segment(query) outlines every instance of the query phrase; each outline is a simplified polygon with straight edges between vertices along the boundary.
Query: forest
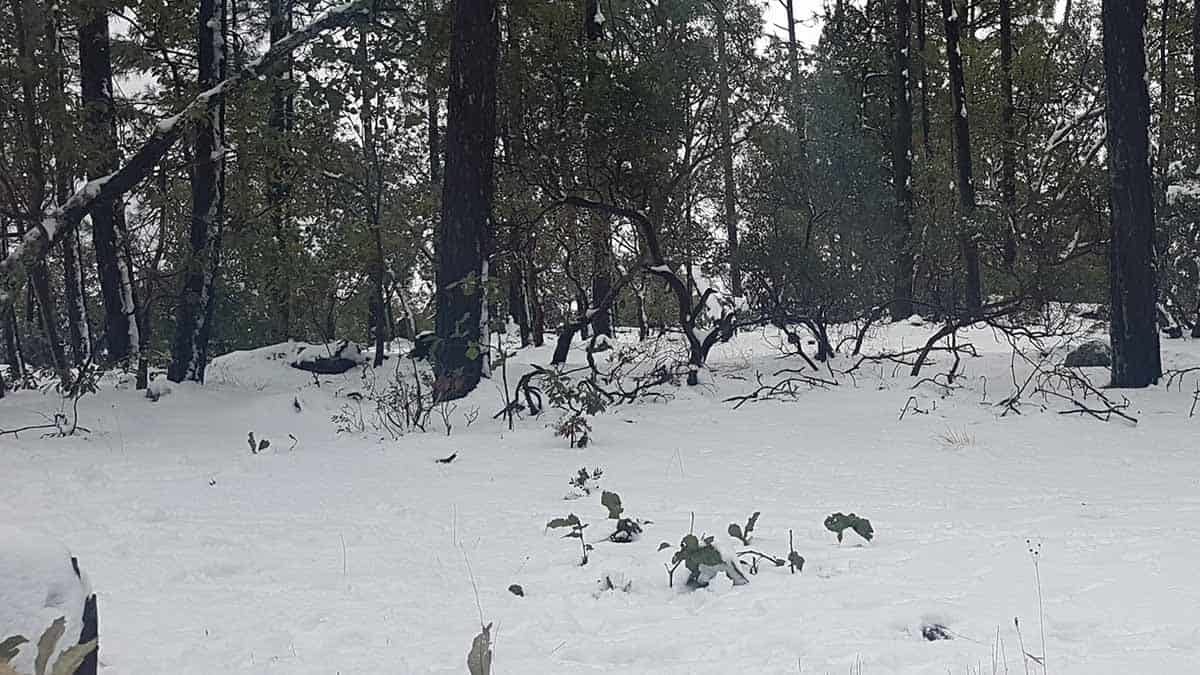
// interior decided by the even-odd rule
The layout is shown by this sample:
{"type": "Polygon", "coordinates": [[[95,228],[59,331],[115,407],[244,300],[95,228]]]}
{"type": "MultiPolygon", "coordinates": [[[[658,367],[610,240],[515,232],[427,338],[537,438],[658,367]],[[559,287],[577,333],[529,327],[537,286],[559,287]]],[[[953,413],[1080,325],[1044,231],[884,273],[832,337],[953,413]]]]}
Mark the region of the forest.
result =
{"type": "Polygon", "coordinates": [[[693,342],[689,362],[701,368],[711,326],[717,340],[749,325],[790,326],[815,335],[824,358],[826,325],[924,316],[953,327],[1034,316],[1052,301],[1110,304],[1117,349],[1114,384],[1142,386],[1158,379],[1156,326],[1174,337],[1196,329],[1200,283],[1195,222],[1200,124],[1200,18],[1186,2],[1118,3],[1004,0],[827,2],[802,14],[791,2],[665,0],[654,2],[512,0],[504,3],[268,2],[217,0],[180,11],[179,3],[82,0],[63,5],[13,0],[0,37],[3,321],[7,389],[28,386],[49,373],[68,383],[83,364],[137,371],[143,387],[156,368],[175,381],[204,381],[206,362],[217,354],[284,341],[349,339],[375,346],[433,331],[440,377],[460,373],[468,391],[485,368],[492,331],[518,330],[522,344],[541,345],[547,334],[612,335],[614,325],[683,333],[693,342]],[[796,26],[818,19],[817,42],[800,43],[796,26]]]}
{"type": "Polygon", "coordinates": [[[0,675],[427,674],[984,673],[1187,675],[1200,663],[1200,522],[1194,421],[1200,409],[1200,0],[0,0],[0,664],[0,675]]]}

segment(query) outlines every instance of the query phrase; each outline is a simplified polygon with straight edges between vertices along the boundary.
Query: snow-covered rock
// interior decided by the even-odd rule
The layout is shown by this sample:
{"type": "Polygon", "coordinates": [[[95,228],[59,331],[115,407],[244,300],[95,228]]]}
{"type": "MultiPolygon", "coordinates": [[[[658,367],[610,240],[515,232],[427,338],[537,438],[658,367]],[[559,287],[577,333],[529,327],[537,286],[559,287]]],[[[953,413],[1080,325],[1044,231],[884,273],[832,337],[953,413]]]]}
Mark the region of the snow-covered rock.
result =
{"type": "Polygon", "coordinates": [[[160,377],[149,382],[145,391],[145,397],[150,400],[156,402],[161,398],[172,393],[173,389],[170,381],[165,378],[160,377]]]}
{"type": "MultiPolygon", "coordinates": [[[[59,618],[65,620],[65,631],[55,648],[50,664],[54,663],[58,654],[76,644],[89,641],[97,636],[96,600],[87,577],[80,569],[76,560],[63,544],[52,538],[31,531],[0,525],[0,641],[18,635],[28,639],[10,664],[20,673],[32,673],[40,636],[59,618]]],[[[94,651],[76,671],[74,675],[96,675],[97,657],[94,651]]]]}
{"type": "Polygon", "coordinates": [[[1111,349],[1108,344],[1100,340],[1092,340],[1082,344],[1067,355],[1063,365],[1067,367],[1107,367],[1111,365],[1112,357],[1111,349]]]}

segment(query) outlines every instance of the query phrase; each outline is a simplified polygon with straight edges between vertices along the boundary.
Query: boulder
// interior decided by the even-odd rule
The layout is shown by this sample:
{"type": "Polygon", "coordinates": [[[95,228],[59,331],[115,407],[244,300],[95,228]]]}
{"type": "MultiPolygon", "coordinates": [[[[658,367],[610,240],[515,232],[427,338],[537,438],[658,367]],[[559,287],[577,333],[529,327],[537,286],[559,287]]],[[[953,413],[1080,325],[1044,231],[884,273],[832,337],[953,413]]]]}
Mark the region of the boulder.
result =
{"type": "Polygon", "coordinates": [[[367,361],[367,357],[359,345],[353,342],[345,340],[335,342],[324,345],[298,345],[297,350],[289,363],[292,367],[309,372],[329,375],[342,374],[367,361]]]}
{"type": "Polygon", "coordinates": [[[1112,362],[1112,350],[1106,342],[1099,340],[1091,340],[1080,345],[1068,354],[1064,362],[1065,367],[1109,367],[1112,362]]]}

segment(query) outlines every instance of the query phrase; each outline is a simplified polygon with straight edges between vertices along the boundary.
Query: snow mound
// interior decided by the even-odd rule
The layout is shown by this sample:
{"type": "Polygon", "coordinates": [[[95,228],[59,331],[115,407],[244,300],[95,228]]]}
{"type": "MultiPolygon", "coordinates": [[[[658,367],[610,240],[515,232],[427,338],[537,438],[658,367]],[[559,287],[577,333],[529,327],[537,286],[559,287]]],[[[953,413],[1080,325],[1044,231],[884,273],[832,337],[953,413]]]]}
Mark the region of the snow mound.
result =
{"type": "Polygon", "coordinates": [[[55,539],[9,526],[0,526],[0,640],[19,634],[29,640],[12,663],[18,672],[32,672],[38,639],[59,617],[66,620],[65,632],[57,647],[59,653],[77,642],[82,630],[85,603],[92,592],[86,575],[77,572],[69,550],[55,539]]]}

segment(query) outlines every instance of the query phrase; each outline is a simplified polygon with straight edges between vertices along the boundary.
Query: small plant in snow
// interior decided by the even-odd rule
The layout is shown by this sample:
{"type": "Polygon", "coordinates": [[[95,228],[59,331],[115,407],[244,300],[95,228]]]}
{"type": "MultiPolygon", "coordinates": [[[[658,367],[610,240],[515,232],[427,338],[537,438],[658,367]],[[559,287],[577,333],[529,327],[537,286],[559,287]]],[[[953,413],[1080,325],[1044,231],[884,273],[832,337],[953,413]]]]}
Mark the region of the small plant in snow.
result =
{"type": "Polygon", "coordinates": [[[264,451],[270,447],[270,441],[266,439],[263,439],[256,441],[255,437],[252,431],[248,433],[247,442],[250,448],[251,453],[256,455],[264,451]]]}
{"type": "MultiPolygon", "coordinates": [[[[50,666],[51,660],[58,648],[59,640],[63,637],[66,627],[65,619],[60,617],[47,628],[37,642],[37,654],[34,662],[36,675],[73,675],[86,658],[97,648],[97,640],[94,639],[84,643],[74,645],[61,652],[50,666]]],[[[21,647],[30,641],[22,635],[13,635],[0,641],[0,675],[32,675],[17,671],[11,663],[21,651],[21,647]]]]}
{"type": "Polygon", "coordinates": [[[623,573],[606,573],[597,580],[597,597],[602,593],[613,590],[628,593],[632,587],[632,580],[627,579],[623,573]]]}
{"type": "Polygon", "coordinates": [[[871,541],[874,535],[874,531],[868,519],[858,517],[853,513],[848,515],[838,512],[827,517],[824,522],[825,528],[835,533],[839,544],[843,541],[844,531],[850,529],[867,541],[871,541]]]}
{"type": "Polygon", "coordinates": [[[544,391],[550,405],[560,411],[562,415],[552,424],[556,435],[568,439],[571,448],[585,448],[590,441],[591,428],[589,418],[603,412],[608,407],[605,399],[592,381],[584,378],[574,383],[569,376],[557,370],[544,372],[544,391]]]}
{"type": "Polygon", "coordinates": [[[749,580],[741,571],[734,562],[727,560],[714,543],[712,536],[697,537],[694,533],[683,536],[679,548],[672,556],[672,566],[668,567],[672,583],[674,570],[681,564],[690,572],[685,583],[692,588],[702,588],[707,586],[716,575],[723,572],[735,586],[748,584],[749,580]]]}
{"type": "Polygon", "coordinates": [[[493,646],[491,634],[492,623],[481,627],[481,631],[473,639],[471,648],[467,656],[469,675],[490,675],[493,657],[493,646]]]}
{"type": "Polygon", "coordinates": [[[569,484],[572,489],[564,498],[569,500],[581,498],[590,495],[594,490],[598,489],[598,485],[603,473],[602,469],[598,468],[593,468],[590,473],[586,467],[581,467],[578,471],[576,475],[569,479],[569,484]]]}
{"type": "Polygon", "coordinates": [[[575,514],[571,513],[565,518],[555,518],[549,521],[546,525],[547,529],[570,528],[569,532],[562,537],[565,538],[577,538],[580,542],[582,555],[580,566],[588,565],[589,557],[589,553],[594,547],[590,544],[586,543],[584,536],[584,529],[589,526],[583,523],[575,514]]]}
{"type": "Polygon", "coordinates": [[[756,510],[749,518],[744,527],[734,523],[730,524],[728,528],[728,534],[733,537],[741,541],[745,545],[749,545],[751,538],[751,534],[761,513],[756,510]]]}
{"type": "Polygon", "coordinates": [[[615,531],[607,538],[614,543],[629,543],[637,540],[643,532],[642,526],[651,522],[622,516],[624,511],[620,497],[617,493],[604,491],[601,498],[601,503],[609,512],[608,518],[616,521],[615,531]]]}

